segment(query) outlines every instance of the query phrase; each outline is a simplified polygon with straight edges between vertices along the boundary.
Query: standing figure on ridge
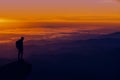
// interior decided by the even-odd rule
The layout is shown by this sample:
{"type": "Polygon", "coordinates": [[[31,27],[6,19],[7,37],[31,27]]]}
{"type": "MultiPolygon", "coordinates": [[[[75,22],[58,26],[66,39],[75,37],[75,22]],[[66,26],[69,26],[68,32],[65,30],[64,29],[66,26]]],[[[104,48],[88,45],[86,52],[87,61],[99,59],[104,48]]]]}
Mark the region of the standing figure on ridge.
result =
{"type": "Polygon", "coordinates": [[[16,41],[16,47],[18,51],[18,60],[22,60],[23,58],[23,49],[24,51],[23,45],[24,37],[21,37],[20,39],[16,41]]]}

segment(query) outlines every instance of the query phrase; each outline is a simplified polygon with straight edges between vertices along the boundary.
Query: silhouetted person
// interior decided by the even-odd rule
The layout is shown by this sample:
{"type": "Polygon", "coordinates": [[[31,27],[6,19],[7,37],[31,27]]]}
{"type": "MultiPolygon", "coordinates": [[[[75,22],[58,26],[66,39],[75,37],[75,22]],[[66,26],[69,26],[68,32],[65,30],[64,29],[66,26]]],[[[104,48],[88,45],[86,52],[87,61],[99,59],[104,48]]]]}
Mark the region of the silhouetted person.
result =
{"type": "Polygon", "coordinates": [[[24,37],[20,37],[22,38],[17,41],[16,42],[16,47],[18,51],[18,60],[22,60],[23,58],[23,49],[24,51],[23,46],[24,37]]]}

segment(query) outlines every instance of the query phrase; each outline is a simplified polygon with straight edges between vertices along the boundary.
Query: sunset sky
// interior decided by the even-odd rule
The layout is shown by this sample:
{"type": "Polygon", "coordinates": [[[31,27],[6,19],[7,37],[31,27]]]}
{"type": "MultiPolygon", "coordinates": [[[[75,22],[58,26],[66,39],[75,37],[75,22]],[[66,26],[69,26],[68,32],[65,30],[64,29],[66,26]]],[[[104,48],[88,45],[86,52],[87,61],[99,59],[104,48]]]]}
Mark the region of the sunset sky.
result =
{"type": "Polygon", "coordinates": [[[6,19],[14,20],[35,21],[88,21],[92,20],[111,21],[120,21],[120,0],[0,0],[0,20],[1,22],[5,20],[6,19]]]}

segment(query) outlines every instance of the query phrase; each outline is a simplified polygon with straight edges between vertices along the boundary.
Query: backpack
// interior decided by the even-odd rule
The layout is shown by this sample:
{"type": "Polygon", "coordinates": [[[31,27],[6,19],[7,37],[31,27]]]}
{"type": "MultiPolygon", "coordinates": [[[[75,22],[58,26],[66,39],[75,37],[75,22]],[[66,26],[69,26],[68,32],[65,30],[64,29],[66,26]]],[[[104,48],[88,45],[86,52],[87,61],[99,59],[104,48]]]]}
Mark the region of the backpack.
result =
{"type": "Polygon", "coordinates": [[[16,41],[16,48],[19,48],[19,41],[20,40],[16,41]]]}

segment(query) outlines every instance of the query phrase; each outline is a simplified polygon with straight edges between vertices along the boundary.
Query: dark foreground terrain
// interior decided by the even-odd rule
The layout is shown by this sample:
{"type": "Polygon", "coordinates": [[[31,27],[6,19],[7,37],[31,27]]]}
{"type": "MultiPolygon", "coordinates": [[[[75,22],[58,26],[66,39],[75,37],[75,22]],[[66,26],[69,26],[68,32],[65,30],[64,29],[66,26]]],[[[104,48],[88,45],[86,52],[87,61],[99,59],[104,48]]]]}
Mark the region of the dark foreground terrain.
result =
{"type": "Polygon", "coordinates": [[[5,65],[0,68],[0,80],[25,80],[26,79],[28,74],[30,74],[30,73],[32,69],[32,68],[31,64],[29,64],[23,60],[19,61],[18,61],[10,63],[5,65]]]}

